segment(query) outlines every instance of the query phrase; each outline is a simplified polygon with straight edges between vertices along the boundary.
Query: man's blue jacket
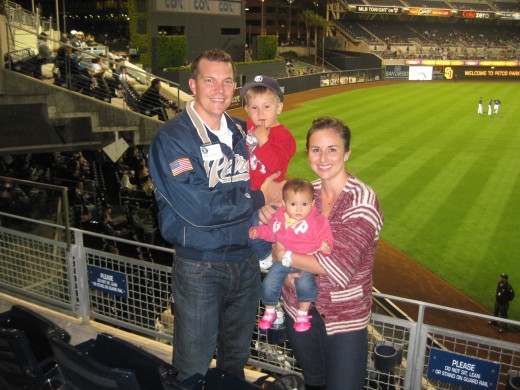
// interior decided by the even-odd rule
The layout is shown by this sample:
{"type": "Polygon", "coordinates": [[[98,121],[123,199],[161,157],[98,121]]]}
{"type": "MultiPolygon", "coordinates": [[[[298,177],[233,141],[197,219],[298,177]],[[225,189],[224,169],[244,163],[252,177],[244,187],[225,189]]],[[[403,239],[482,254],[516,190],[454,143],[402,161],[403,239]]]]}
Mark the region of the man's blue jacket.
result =
{"type": "Polygon", "coordinates": [[[220,142],[217,137],[204,126],[188,102],[186,109],[160,127],[151,144],[148,163],[155,188],[155,196],[159,210],[159,228],[164,239],[174,245],[179,256],[199,260],[215,262],[240,262],[252,254],[248,231],[252,224],[252,213],[264,205],[264,198],[261,191],[252,191],[250,185],[248,154],[245,141],[244,122],[224,114],[227,124],[233,135],[233,149],[220,142]]]}

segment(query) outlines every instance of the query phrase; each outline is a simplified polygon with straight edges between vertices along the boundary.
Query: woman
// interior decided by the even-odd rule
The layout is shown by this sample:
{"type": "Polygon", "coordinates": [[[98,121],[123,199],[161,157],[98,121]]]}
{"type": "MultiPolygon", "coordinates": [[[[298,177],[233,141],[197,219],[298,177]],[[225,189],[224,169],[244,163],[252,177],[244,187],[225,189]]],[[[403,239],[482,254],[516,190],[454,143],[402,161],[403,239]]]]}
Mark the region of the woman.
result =
{"type": "Polygon", "coordinates": [[[307,136],[307,152],[311,168],[320,177],[314,183],[316,206],[321,214],[328,217],[336,243],[329,257],[319,253],[312,255],[289,252],[279,242],[274,245],[273,257],[283,263],[315,274],[319,292],[315,303],[310,311],[312,327],[309,331],[301,333],[294,331],[293,324],[296,317],[298,302],[294,288],[286,285],[283,290],[287,322],[288,336],[297,361],[302,369],[307,389],[345,390],[352,389],[359,390],[363,388],[368,353],[367,328],[371,312],[372,271],[375,251],[383,221],[383,216],[374,190],[346,171],[345,164],[350,155],[350,129],[339,120],[332,118],[320,118],[313,122],[307,136]]]}

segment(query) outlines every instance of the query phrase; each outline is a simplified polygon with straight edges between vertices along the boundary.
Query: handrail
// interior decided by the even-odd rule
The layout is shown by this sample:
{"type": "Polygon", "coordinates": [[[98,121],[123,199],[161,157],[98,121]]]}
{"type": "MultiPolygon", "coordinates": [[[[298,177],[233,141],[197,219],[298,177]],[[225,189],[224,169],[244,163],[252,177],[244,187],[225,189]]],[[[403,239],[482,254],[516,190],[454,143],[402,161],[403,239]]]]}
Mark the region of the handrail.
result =
{"type": "MultiPolygon", "coordinates": [[[[75,237],[74,243],[63,257],[63,244],[55,243],[57,250],[40,260],[37,253],[29,254],[29,249],[44,243],[53,248],[51,240],[23,231],[19,232],[8,227],[8,222],[0,226],[0,244],[7,248],[15,244],[21,251],[22,261],[16,259],[14,251],[0,252],[0,285],[2,291],[13,292],[13,284],[24,279],[12,279],[8,276],[27,267],[28,285],[15,285],[14,294],[59,310],[60,306],[55,306],[56,297],[40,297],[32,286],[56,285],[58,289],[67,289],[66,305],[85,325],[92,318],[148,336],[171,342],[171,329],[166,332],[161,331],[169,324],[165,322],[163,328],[156,326],[163,321],[170,321],[174,317],[167,307],[170,303],[171,267],[107,252],[92,247],[92,237],[165,252],[171,255],[175,250],[75,228],[69,228],[75,237]],[[89,273],[92,266],[117,274],[126,275],[130,294],[125,298],[119,298],[95,290],[90,286],[89,273]],[[49,271],[38,279],[42,266],[48,266],[49,271]],[[21,243],[27,243],[27,250],[21,247],[21,243]],[[126,318],[123,314],[133,314],[132,318],[126,318]],[[34,269],[29,265],[34,262],[34,269]]],[[[499,382],[504,384],[507,368],[513,368],[520,357],[520,345],[498,339],[493,339],[427,324],[424,317],[428,310],[440,310],[444,313],[465,315],[472,319],[497,320],[493,316],[382,293],[375,290],[372,295],[375,300],[385,300],[398,307],[400,302],[418,307],[418,315],[415,321],[409,317],[394,318],[387,315],[373,313],[369,329],[369,343],[372,348],[380,341],[398,346],[403,349],[403,362],[397,366],[391,379],[400,382],[400,389],[411,390],[422,388],[422,384],[428,383],[428,388],[436,388],[436,380],[431,378],[425,370],[432,348],[441,349],[449,353],[461,353],[470,357],[482,358],[479,351],[492,352],[497,358],[483,357],[488,360],[499,360],[502,366],[499,382]],[[462,348],[454,348],[453,344],[462,348]]],[[[256,331],[253,337],[251,365],[277,372],[298,371],[289,345],[271,345],[265,338],[265,334],[256,331]]],[[[374,367],[369,365],[367,374],[373,378],[379,378],[374,367]]],[[[500,319],[500,321],[516,327],[520,325],[519,321],[500,319]]],[[[2,212],[0,216],[6,215],[24,221],[31,219],[2,212]]],[[[389,378],[380,377],[381,383],[389,384],[389,378]]],[[[41,221],[32,220],[35,224],[41,221]]]]}

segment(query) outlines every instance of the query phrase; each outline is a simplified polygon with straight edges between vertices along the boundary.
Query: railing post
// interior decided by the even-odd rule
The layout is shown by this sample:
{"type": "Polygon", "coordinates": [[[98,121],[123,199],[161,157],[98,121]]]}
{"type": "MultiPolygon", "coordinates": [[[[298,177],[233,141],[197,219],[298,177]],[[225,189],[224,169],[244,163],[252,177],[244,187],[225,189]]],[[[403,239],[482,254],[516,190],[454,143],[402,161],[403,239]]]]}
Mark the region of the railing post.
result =
{"type": "Polygon", "coordinates": [[[426,308],[424,304],[419,304],[417,320],[416,325],[415,336],[413,344],[413,369],[412,374],[410,380],[410,389],[420,389],[423,376],[423,370],[425,358],[426,354],[424,337],[422,329],[424,324],[424,318],[425,308],[426,308]]]}
{"type": "Polygon", "coordinates": [[[77,278],[78,300],[78,313],[82,320],[82,324],[89,324],[90,312],[88,275],[84,248],[83,243],[83,234],[75,229],[74,233],[75,237],[74,244],[71,248],[71,252],[73,256],[75,271],[77,278]]]}

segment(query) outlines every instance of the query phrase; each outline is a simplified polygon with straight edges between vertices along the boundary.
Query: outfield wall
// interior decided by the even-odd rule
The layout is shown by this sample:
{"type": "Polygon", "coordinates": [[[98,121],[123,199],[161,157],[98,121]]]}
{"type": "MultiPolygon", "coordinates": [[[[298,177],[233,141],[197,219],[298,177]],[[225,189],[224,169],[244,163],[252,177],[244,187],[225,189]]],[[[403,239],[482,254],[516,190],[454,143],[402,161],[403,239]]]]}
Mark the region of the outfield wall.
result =
{"type": "MultiPolygon", "coordinates": [[[[289,94],[332,86],[344,85],[378,81],[383,80],[384,74],[384,69],[380,68],[374,68],[372,69],[363,69],[344,71],[317,73],[292,77],[278,78],[277,81],[281,89],[284,94],[289,94]]],[[[229,109],[234,109],[241,108],[243,105],[240,95],[240,88],[236,88],[234,97],[229,109]]]]}
{"type": "Polygon", "coordinates": [[[384,80],[437,80],[478,80],[501,81],[505,80],[520,81],[520,66],[437,66],[415,65],[411,66],[407,65],[386,65],[384,68],[384,80]]]}
{"type": "Polygon", "coordinates": [[[520,67],[498,67],[492,66],[480,67],[470,67],[466,66],[458,67],[447,66],[444,71],[445,79],[457,79],[461,80],[465,79],[476,80],[491,80],[495,81],[510,80],[515,80],[520,81],[520,67]]]}

